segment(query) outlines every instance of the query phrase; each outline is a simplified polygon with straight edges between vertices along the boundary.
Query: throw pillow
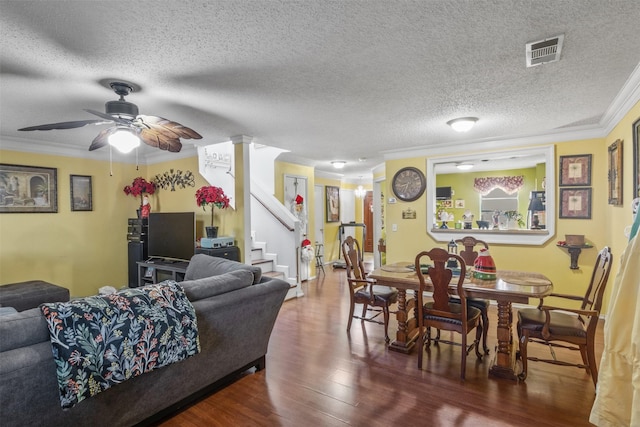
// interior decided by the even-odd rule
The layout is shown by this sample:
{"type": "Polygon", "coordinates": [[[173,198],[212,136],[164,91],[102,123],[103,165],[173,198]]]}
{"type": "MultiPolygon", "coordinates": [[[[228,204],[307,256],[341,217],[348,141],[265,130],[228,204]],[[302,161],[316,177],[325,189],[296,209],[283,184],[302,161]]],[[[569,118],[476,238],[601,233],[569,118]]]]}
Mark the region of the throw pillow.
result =
{"type": "Polygon", "coordinates": [[[241,269],[215,276],[206,277],[194,280],[189,280],[180,282],[189,300],[193,302],[202,299],[233,291],[239,289],[252,285],[254,278],[253,273],[245,269],[241,269]]]}

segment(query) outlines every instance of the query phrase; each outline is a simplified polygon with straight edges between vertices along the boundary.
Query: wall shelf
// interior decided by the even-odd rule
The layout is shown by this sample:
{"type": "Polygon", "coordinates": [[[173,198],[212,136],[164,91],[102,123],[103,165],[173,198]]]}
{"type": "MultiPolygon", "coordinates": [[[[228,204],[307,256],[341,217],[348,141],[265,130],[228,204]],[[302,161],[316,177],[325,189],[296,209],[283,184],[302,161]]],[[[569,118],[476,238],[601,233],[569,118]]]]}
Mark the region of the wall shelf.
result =
{"type": "Polygon", "coordinates": [[[594,247],[590,245],[556,245],[561,248],[567,249],[571,257],[570,269],[579,269],[578,264],[578,259],[582,249],[588,249],[594,247]]]}

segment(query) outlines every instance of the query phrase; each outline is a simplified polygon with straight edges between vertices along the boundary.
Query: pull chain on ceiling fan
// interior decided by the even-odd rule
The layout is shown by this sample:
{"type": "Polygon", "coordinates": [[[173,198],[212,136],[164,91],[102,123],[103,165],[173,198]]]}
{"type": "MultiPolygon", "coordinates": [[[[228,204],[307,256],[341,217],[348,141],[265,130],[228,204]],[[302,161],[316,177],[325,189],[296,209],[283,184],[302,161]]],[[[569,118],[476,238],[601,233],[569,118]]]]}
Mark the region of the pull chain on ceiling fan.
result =
{"type": "Polygon", "coordinates": [[[140,140],[147,145],[172,152],[179,152],[182,147],[181,139],[199,139],[203,137],[193,130],[176,122],[156,116],[139,115],[138,107],[134,104],[126,101],[124,97],[130,94],[133,90],[133,86],[127,83],[115,81],[109,84],[116,94],[120,96],[119,100],[105,102],[105,113],[89,109],[83,110],[101,118],[101,120],[83,120],[40,125],[18,129],[20,131],[46,130],[79,128],[91,124],[97,125],[108,124],[116,125],[103,130],[94,138],[89,148],[89,152],[110,144],[124,152],[128,152],[139,145],[140,140]],[[125,143],[120,143],[122,136],[130,140],[125,143]],[[131,139],[132,135],[136,140],[131,139]]]}

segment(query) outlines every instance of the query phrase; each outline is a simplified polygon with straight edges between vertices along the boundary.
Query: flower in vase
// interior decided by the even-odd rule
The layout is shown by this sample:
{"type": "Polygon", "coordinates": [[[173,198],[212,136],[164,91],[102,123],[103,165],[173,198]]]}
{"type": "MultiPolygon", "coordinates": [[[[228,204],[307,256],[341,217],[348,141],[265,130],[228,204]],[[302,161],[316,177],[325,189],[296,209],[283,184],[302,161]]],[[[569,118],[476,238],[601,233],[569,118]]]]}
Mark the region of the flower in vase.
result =
{"type": "Polygon", "coordinates": [[[204,186],[197,190],[195,195],[197,204],[198,206],[202,206],[204,211],[207,205],[211,205],[211,225],[213,228],[214,211],[214,207],[218,207],[220,209],[225,209],[229,207],[229,198],[225,194],[222,188],[214,186],[204,186]]]}
{"type": "Polygon", "coordinates": [[[140,205],[143,206],[143,196],[145,193],[150,195],[154,194],[156,190],[156,186],[154,182],[147,182],[143,177],[138,177],[133,180],[131,185],[125,186],[123,190],[126,195],[130,195],[136,197],[140,197],[140,205]]]}

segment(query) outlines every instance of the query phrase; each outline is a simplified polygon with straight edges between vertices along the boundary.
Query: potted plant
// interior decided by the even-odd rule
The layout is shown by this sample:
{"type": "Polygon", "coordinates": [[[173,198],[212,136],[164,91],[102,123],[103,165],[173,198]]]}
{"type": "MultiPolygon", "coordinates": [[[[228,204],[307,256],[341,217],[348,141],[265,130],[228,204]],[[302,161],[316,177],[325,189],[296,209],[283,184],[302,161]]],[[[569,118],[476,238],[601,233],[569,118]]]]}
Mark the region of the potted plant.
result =
{"type": "Polygon", "coordinates": [[[512,210],[508,211],[504,211],[503,213],[509,222],[509,223],[513,223],[515,222],[519,228],[523,228],[525,225],[522,214],[521,215],[518,211],[512,210]]]}
{"type": "Polygon", "coordinates": [[[140,177],[136,177],[133,181],[131,185],[125,186],[123,190],[126,195],[130,195],[136,197],[140,197],[140,207],[137,211],[138,217],[140,217],[141,212],[145,212],[142,218],[147,218],[150,211],[150,207],[147,202],[146,209],[143,209],[144,203],[144,194],[148,194],[150,195],[154,194],[156,190],[156,186],[154,182],[147,182],[144,178],[140,177]]]}
{"type": "Polygon", "coordinates": [[[229,199],[225,194],[222,188],[214,186],[204,186],[197,190],[195,195],[197,204],[198,206],[202,206],[205,211],[206,205],[211,205],[211,226],[204,227],[208,238],[216,238],[217,236],[218,227],[213,225],[214,223],[214,208],[225,209],[229,207],[229,199]]]}

